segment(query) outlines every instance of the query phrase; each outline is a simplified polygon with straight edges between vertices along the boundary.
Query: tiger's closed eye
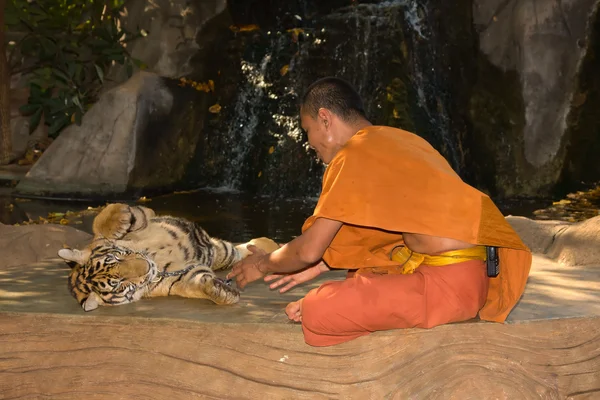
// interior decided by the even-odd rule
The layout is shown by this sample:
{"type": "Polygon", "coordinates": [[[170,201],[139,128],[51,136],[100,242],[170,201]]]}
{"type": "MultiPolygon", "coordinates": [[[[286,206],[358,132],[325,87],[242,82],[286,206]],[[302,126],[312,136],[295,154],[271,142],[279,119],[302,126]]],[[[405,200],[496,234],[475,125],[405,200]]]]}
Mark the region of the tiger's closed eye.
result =
{"type": "Polygon", "coordinates": [[[105,256],[105,263],[109,264],[113,264],[122,261],[119,257],[112,254],[107,254],[109,255],[105,256]]]}

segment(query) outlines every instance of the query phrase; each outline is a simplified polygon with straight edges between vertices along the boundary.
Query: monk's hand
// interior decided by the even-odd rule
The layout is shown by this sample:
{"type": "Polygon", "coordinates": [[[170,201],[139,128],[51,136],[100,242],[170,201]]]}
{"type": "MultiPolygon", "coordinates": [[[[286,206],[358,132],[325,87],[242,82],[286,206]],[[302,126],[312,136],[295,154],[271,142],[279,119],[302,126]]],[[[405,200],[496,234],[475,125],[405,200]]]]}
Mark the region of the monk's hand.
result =
{"type": "Polygon", "coordinates": [[[234,265],[231,272],[226,276],[227,280],[235,277],[237,286],[242,289],[248,284],[262,278],[267,274],[268,255],[264,250],[252,245],[246,246],[252,254],[248,256],[234,265]]]}
{"type": "Polygon", "coordinates": [[[292,274],[273,274],[269,275],[264,278],[264,282],[274,282],[269,285],[270,289],[275,289],[285,284],[286,285],[279,290],[280,293],[284,293],[299,284],[306,282],[315,278],[325,271],[330,270],[322,260],[321,262],[313,266],[292,274]]]}

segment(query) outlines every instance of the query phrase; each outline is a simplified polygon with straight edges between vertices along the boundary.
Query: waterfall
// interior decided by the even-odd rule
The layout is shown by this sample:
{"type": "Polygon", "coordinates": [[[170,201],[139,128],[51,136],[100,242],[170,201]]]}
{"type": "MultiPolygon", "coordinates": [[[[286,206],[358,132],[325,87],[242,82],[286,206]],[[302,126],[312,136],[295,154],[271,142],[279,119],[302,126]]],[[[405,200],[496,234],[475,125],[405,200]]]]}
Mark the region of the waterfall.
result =
{"type": "Polygon", "coordinates": [[[435,31],[430,28],[433,26],[429,12],[428,0],[408,0],[403,2],[405,21],[410,29],[411,34],[409,35],[413,50],[410,55],[412,78],[412,86],[418,98],[418,106],[425,117],[428,127],[431,132],[430,136],[437,138],[450,165],[460,174],[462,165],[456,138],[451,131],[451,119],[448,113],[448,104],[451,100],[446,84],[447,74],[443,71],[438,70],[438,52],[441,47],[435,31]]]}
{"type": "Polygon", "coordinates": [[[363,97],[371,100],[366,106],[368,112],[373,114],[375,109],[382,106],[372,99],[373,85],[368,82],[374,77],[381,78],[380,63],[392,62],[378,57],[383,52],[381,46],[390,46],[385,40],[385,32],[398,24],[404,33],[404,39],[409,41],[413,51],[406,52],[410,80],[406,82],[410,87],[415,99],[409,99],[418,111],[419,119],[415,133],[420,134],[442,149],[449,162],[456,171],[460,171],[461,159],[457,141],[451,130],[451,119],[448,113],[449,98],[446,81],[448,74],[437,69],[440,45],[435,31],[431,28],[434,24],[430,15],[428,0],[393,0],[370,4],[361,4],[343,8],[323,18],[324,24],[330,19],[343,19],[354,25],[354,33],[350,40],[352,44],[352,55],[348,52],[347,43],[339,43],[336,49],[336,59],[351,61],[350,66],[346,63],[342,63],[340,73],[350,77],[363,97]]]}
{"type": "MultiPolygon", "coordinates": [[[[450,117],[447,111],[448,96],[445,85],[446,75],[436,72],[437,42],[427,10],[427,0],[392,0],[376,3],[351,5],[320,15],[313,12],[310,18],[293,13],[311,9],[303,2],[298,10],[289,12],[269,28],[245,37],[245,51],[240,61],[241,77],[235,100],[230,107],[228,127],[226,132],[227,148],[221,181],[218,185],[231,190],[248,190],[272,194],[311,196],[318,194],[323,169],[308,146],[299,125],[297,101],[307,86],[318,78],[334,75],[350,81],[357,89],[365,101],[365,110],[375,124],[390,125],[391,113],[388,90],[393,83],[401,80],[406,92],[402,105],[404,114],[417,117],[414,131],[442,150],[455,170],[460,168],[459,150],[450,127],[450,117]],[[407,44],[413,48],[407,52],[407,44]]],[[[391,125],[410,130],[414,126],[407,126],[399,119],[391,125]]]]}
{"type": "Polygon", "coordinates": [[[240,190],[242,181],[243,169],[252,138],[258,133],[257,128],[265,97],[270,84],[266,82],[265,78],[272,56],[273,49],[269,49],[258,65],[246,60],[241,61],[241,69],[244,75],[245,81],[241,87],[234,109],[234,118],[227,133],[230,145],[229,152],[226,156],[228,161],[225,171],[223,186],[230,190],[240,190]]]}

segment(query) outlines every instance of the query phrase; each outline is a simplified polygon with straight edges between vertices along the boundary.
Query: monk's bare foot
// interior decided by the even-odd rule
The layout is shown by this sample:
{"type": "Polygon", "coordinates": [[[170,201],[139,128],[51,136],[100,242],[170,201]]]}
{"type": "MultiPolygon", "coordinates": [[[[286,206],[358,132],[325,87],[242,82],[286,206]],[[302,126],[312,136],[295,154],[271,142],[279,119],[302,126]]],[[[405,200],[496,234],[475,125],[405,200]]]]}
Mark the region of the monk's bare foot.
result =
{"type": "Polygon", "coordinates": [[[293,302],[289,303],[286,307],[285,311],[289,319],[296,322],[301,322],[302,318],[302,303],[303,299],[293,302]]]}

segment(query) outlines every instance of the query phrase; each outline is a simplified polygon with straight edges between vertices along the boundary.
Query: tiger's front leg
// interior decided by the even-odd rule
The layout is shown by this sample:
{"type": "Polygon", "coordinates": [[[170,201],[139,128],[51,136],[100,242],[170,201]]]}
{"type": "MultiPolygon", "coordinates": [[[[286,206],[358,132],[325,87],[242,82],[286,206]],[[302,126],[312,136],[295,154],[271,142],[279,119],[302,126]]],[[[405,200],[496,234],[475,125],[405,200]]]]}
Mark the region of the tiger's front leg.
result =
{"type": "Polygon", "coordinates": [[[183,297],[192,298],[208,299],[219,305],[236,304],[240,298],[240,292],[235,288],[216,276],[209,267],[199,266],[175,279],[169,290],[169,295],[175,295],[183,297]]]}
{"type": "Polygon", "coordinates": [[[155,216],[154,211],[148,208],[140,206],[130,206],[126,204],[114,203],[106,206],[95,218],[93,222],[93,232],[95,238],[105,238],[111,240],[117,240],[122,238],[129,232],[144,229],[147,225],[149,219],[155,216]]]}

